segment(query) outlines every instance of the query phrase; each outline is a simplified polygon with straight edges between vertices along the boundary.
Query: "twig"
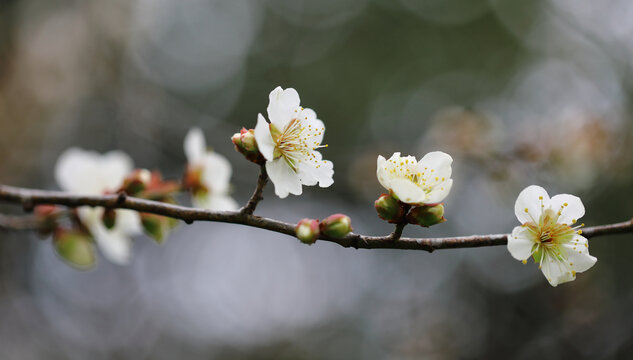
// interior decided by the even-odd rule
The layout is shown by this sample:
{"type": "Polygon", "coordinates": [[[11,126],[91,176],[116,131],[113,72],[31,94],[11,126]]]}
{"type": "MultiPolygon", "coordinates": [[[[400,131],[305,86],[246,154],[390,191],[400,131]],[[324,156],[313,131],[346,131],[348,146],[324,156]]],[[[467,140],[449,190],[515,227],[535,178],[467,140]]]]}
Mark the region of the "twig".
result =
{"type": "Polygon", "coordinates": [[[258,205],[259,201],[263,200],[263,195],[262,197],[263,190],[266,184],[267,184],[268,178],[266,170],[265,165],[260,165],[260,170],[256,186],[256,188],[251,197],[245,206],[240,209],[240,213],[250,215],[252,215],[258,205]]]}
{"type": "MultiPolygon", "coordinates": [[[[36,190],[0,185],[0,200],[21,204],[53,204],[71,207],[84,206],[98,206],[112,208],[122,208],[161,215],[183,220],[188,223],[195,221],[207,221],[239,224],[263,229],[288,235],[295,236],[295,225],[284,222],[243,213],[239,211],[214,211],[186,207],[132,197],[121,197],[117,195],[89,196],[77,195],[61,192],[36,190]]],[[[382,236],[368,236],[351,233],[340,239],[336,239],[322,235],[319,239],[336,243],[344,247],[349,247],[371,249],[403,249],[432,251],[440,249],[467,248],[503,245],[507,244],[507,234],[477,235],[456,237],[434,238],[400,238],[395,242],[393,234],[382,236]]],[[[633,233],[633,220],[624,222],[584,228],[583,235],[587,238],[604,235],[622,233],[633,233]]]]}

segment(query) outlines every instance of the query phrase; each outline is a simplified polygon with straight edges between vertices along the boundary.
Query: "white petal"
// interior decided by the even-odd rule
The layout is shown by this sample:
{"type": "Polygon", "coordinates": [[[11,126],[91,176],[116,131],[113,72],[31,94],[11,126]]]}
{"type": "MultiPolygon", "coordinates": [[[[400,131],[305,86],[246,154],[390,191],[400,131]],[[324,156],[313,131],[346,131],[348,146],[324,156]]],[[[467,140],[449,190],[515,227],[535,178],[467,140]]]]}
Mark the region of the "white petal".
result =
{"type": "Polygon", "coordinates": [[[233,211],[238,210],[239,206],[235,200],[230,196],[226,194],[213,194],[208,197],[208,202],[205,207],[210,210],[217,211],[233,211]]]}
{"type": "Polygon", "coordinates": [[[534,235],[527,227],[518,226],[513,229],[512,234],[508,238],[508,242],[507,246],[508,250],[515,259],[520,260],[525,260],[529,258],[532,254],[532,250],[535,244],[534,235]]]}
{"type": "Polygon", "coordinates": [[[334,175],[333,164],[331,161],[326,161],[320,160],[321,158],[320,153],[314,152],[316,161],[302,161],[299,165],[298,173],[300,181],[303,185],[310,186],[316,185],[318,183],[321,188],[330,187],[333,183],[333,173],[334,175]]]}
{"type": "Polygon", "coordinates": [[[205,154],[201,162],[203,164],[202,183],[213,193],[215,192],[224,193],[228,191],[230,186],[230,178],[232,174],[232,168],[230,162],[223,156],[217,153],[209,151],[205,154]]]}
{"type": "Polygon", "coordinates": [[[121,151],[115,150],[116,151],[111,151],[105,154],[100,158],[99,163],[100,172],[101,176],[102,192],[107,191],[112,192],[117,190],[122,184],[126,176],[132,172],[133,168],[133,161],[127,154],[121,151]]]}
{"type": "Polygon", "coordinates": [[[206,152],[206,144],[203,132],[200,128],[195,127],[190,129],[185,138],[184,143],[184,151],[186,155],[188,162],[194,164],[199,162],[202,158],[206,152]]]}
{"type": "Polygon", "coordinates": [[[140,216],[138,212],[136,211],[125,209],[117,209],[116,212],[116,217],[115,226],[113,230],[122,234],[133,236],[141,234],[143,232],[142,227],[140,216]]]}
{"type": "Polygon", "coordinates": [[[129,263],[131,252],[132,243],[130,238],[121,232],[108,230],[102,225],[98,226],[93,226],[90,230],[102,253],[109,261],[121,265],[129,263]]]}
{"type": "Polygon", "coordinates": [[[453,182],[452,178],[434,186],[432,190],[427,194],[425,201],[426,204],[431,204],[438,203],[444,200],[449,194],[452,187],[453,182]]]}
{"type": "Polygon", "coordinates": [[[541,186],[531,185],[524,189],[519,195],[515,203],[515,214],[518,220],[523,224],[527,222],[533,222],[537,224],[544,208],[546,209],[549,207],[550,201],[548,194],[541,186]]]}
{"type": "Polygon", "coordinates": [[[439,151],[435,151],[426,154],[418,163],[417,170],[419,172],[425,172],[425,175],[428,175],[432,173],[436,175],[429,175],[432,176],[438,176],[448,178],[450,178],[451,174],[451,165],[453,161],[452,157],[444,152],[439,151]],[[438,174],[441,172],[443,174],[438,174]]]}
{"type": "Polygon", "coordinates": [[[585,210],[583,203],[579,197],[567,194],[560,194],[551,198],[550,205],[551,209],[556,212],[560,211],[561,215],[559,217],[557,222],[560,224],[572,225],[577,220],[584,216],[585,210]]]}
{"type": "Polygon", "coordinates": [[[287,163],[283,157],[272,161],[266,161],[266,168],[269,178],[273,182],[275,189],[275,194],[281,198],[287,197],[289,193],[296,195],[300,195],[302,192],[302,186],[297,174],[287,163]]]}
{"type": "MultiPolygon", "coordinates": [[[[324,123],[321,120],[317,119],[315,113],[311,119],[309,116],[307,120],[302,118],[302,125],[304,128],[310,130],[306,134],[306,142],[311,146],[317,146],[321,144],[323,140],[325,129],[324,123]]],[[[313,111],[309,109],[304,109],[303,112],[309,111],[313,113],[313,111]]]]}
{"type": "Polygon", "coordinates": [[[426,195],[423,190],[411,181],[407,179],[396,178],[391,180],[391,189],[400,201],[410,204],[420,204],[425,203],[426,195]]]}
{"type": "Polygon", "coordinates": [[[269,104],[267,109],[268,117],[272,123],[280,129],[285,128],[289,121],[297,116],[300,109],[300,99],[298,94],[294,88],[288,88],[284,90],[280,87],[276,87],[269,95],[269,104]]]}
{"type": "Polygon", "coordinates": [[[550,284],[555,287],[559,284],[570,281],[574,280],[575,276],[573,272],[571,267],[567,262],[560,260],[555,256],[546,251],[543,251],[543,259],[541,265],[541,269],[546,278],[550,284]]]}
{"type": "Polygon", "coordinates": [[[273,160],[273,156],[275,145],[272,138],[270,131],[270,125],[261,114],[258,114],[257,124],[254,131],[255,133],[255,137],[259,151],[263,155],[265,159],[270,161],[273,160]]]}
{"type": "Polygon", "coordinates": [[[85,151],[78,148],[69,148],[62,153],[58,159],[55,168],[55,177],[58,184],[65,191],[89,194],[100,194],[100,189],[96,186],[92,180],[97,166],[97,153],[85,151]]]}
{"type": "Polygon", "coordinates": [[[567,258],[573,270],[579,273],[585,271],[593,266],[597,262],[597,258],[590,255],[588,249],[588,240],[582,236],[578,235],[574,235],[571,241],[567,244],[563,245],[563,247],[566,251],[567,258]]]}
{"type": "Polygon", "coordinates": [[[391,188],[389,170],[390,166],[387,160],[380,154],[377,159],[377,177],[379,182],[384,188],[388,190],[391,188]]]}

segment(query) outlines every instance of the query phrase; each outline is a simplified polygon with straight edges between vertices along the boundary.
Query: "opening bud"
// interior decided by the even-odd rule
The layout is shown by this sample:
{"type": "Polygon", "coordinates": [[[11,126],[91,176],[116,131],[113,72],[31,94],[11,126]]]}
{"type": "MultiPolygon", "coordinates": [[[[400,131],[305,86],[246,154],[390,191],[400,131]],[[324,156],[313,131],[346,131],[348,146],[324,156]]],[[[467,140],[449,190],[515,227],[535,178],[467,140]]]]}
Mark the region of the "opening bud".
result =
{"type": "Polygon", "coordinates": [[[305,219],[300,220],[295,228],[297,238],[302,242],[310,245],[316,242],[320,234],[319,227],[319,222],[318,220],[303,218],[305,219]]]}
{"type": "Polygon", "coordinates": [[[123,183],[120,189],[122,191],[129,195],[133,196],[137,195],[145,190],[149,184],[151,180],[152,175],[150,171],[146,169],[136,169],[124,179],[123,183]]]}
{"type": "Polygon", "coordinates": [[[410,224],[414,224],[419,225],[423,227],[428,227],[447,221],[444,217],[444,208],[443,204],[436,204],[434,205],[427,205],[415,207],[408,212],[407,216],[407,220],[410,224]]]}
{"type": "Polygon", "coordinates": [[[260,153],[258,149],[257,143],[255,138],[254,129],[248,129],[242,128],[239,133],[234,134],[231,138],[236,150],[243,155],[250,161],[260,164],[262,164],[265,160],[260,153]]]}
{"type": "Polygon", "coordinates": [[[352,231],[351,220],[347,215],[341,214],[334,214],[321,221],[320,226],[320,230],[325,234],[331,237],[336,238],[342,238],[352,231]]]}
{"type": "Polygon", "coordinates": [[[375,207],[379,217],[384,220],[388,221],[390,223],[398,223],[402,221],[405,215],[405,205],[398,200],[394,197],[390,195],[386,194],[382,194],[375,202],[375,207]]]}

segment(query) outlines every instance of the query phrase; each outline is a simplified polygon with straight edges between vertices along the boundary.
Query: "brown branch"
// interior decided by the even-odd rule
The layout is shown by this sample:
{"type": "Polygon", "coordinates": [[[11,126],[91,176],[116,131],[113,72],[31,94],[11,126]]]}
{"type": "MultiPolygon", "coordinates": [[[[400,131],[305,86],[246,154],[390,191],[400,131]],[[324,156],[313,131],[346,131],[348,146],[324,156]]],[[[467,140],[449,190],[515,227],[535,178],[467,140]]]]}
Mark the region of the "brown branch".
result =
{"type": "Polygon", "coordinates": [[[240,209],[240,213],[250,215],[252,215],[258,205],[259,201],[263,200],[263,190],[266,184],[267,184],[268,178],[266,170],[265,165],[260,165],[260,170],[255,190],[251,197],[245,206],[240,209]]]}
{"type": "MultiPolygon", "coordinates": [[[[0,185],[0,200],[21,204],[28,204],[30,208],[39,204],[53,204],[71,207],[84,206],[98,206],[112,208],[122,208],[172,217],[190,223],[197,221],[207,221],[239,224],[263,229],[288,235],[295,236],[294,224],[256,216],[238,211],[214,211],[193,208],[137,198],[117,195],[90,196],[76,195],[62,192],[35,190],[0,185]]],[[[477,235],[456,237],[434,238],[400,238],[395,242],[398,227],[394,233],[384,236],[368,236],[351,233],[340,240],[322,235],[319,239],[336,243],[344,247],[349,247],[371,249],[404,249],[432,251],[440,249],[467,248],[503,245],[507,244],[507,234],[477,235]]],[[[633,233],[633,220],[625,222],[584,228],[583,235],[587,238],[604,235],[622,233],[633,233]]]]}

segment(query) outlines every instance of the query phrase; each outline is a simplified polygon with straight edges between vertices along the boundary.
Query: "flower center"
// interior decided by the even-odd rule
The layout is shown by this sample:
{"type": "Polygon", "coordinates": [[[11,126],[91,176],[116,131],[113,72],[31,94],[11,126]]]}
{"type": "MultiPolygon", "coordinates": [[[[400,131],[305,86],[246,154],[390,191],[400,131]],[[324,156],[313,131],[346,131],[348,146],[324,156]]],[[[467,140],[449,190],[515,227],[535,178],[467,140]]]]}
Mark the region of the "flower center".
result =
{"type": "Polygon", "coordinates": [[[271,124],[271,134],[276,145],[273,154],[275,158],[283,157],[291,168],[296,172],[299,164],[304,161],[313,162],[319,167],[321,161],[313,151],[319,148],[326,147],[328,145],[321,145],[319,141],[315,141],[316,138],[321,136],[325,129],[323,127],[319,128],[313,126],[309,124],[305,126],[300,119],[293,118],[288,124],[282,132],[281,132],[271,124]]]}

